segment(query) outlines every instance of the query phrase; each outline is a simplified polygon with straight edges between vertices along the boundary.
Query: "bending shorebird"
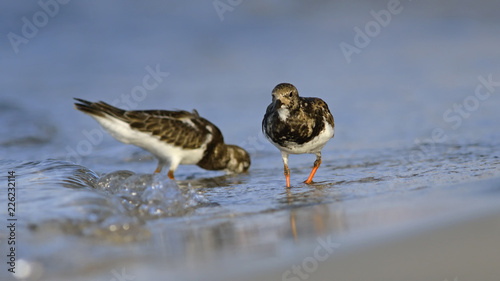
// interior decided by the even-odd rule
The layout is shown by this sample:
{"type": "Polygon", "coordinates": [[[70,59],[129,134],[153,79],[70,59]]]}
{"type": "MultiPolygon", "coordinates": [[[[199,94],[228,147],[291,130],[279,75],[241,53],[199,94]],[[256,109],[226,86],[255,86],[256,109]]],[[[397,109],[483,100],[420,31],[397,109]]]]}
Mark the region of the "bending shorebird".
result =
{"type": "Polygon", "coordinates": [[[75,103],[75,108],[93,117],[108,133],[121,142],[138,146],[152,153],[159,161],[155,173],[160,173],[164,165],[169,165],[168,177],[174,180],[174,173],[179,164],[186,165],[195,165],[208,170],[225,170],[229,172],[238,173],[247,171],[251,163],[249,154],[243,149],[237,146],[224,144],[222,132],[213,124],[200,116],[196,110],[192,112],[182,111],[148,110],[127,111],[112,106],[103,102],[91,102],[80,99],[75,99],[80,103],[75,103]]]}
{"type": "Polygon", "coordinates": [[[316,159],[313,168],[308,178],[305,183],[310,184],[317,170],[321,163],[321,150],[325,145],[334,135],[334,120],[326,103],[322,100],[318,98],[311,98],[299,97],[298,91],[292,84],[286,83],[280,83],[272,90],[272,102],[267,108],[262,124],[262,129],[264,134],[269,141],[281,151],[283,161],[287,187],[290,187],[290,171],[288,167],[288,158],[289,154],[316,154],[316,159]]]}

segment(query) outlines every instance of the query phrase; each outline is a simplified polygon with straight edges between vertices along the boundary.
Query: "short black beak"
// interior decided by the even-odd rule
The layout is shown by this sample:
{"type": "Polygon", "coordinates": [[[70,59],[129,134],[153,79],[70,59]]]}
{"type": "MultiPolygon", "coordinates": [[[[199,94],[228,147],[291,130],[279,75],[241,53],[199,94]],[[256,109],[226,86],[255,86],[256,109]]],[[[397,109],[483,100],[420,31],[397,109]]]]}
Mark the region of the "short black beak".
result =
{"type": "Polygon", "coordinates": [[[272,109],[272,111],[275,111],[279,109],[283,103],[278,99],[277,98],[274,102],[272,109]]]}

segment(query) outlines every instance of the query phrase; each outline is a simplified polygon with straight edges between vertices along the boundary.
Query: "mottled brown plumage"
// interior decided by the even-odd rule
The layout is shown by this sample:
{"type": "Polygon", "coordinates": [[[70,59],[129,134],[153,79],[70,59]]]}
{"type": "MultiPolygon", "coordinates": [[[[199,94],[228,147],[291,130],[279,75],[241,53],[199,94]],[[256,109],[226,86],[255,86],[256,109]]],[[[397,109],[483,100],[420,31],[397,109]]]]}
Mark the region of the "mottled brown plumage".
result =
{"type": "Polygon", "coordinates": [[[95,118],[112,136],[125,143],[133,144],[148,150],[160,160],[156,172],[160,172],[164,165],[170,164],[169,176],[173,179],[173,173],[179,164],[195,164],[207,170],[227,170],[231,172],[243,172],[249,169],[250,163],[250,158],[247,152],[241,148],[233,145],[226,145],[221,132],[215,125],[200,116],[196,110],[192,112],[159,110],[129,111],[120,109],[103,102],[91,102],[80,99],[74,99],[81,103],[75,103],[75,108],[95,118]]]}
{"type": "Polygon", "coordinates": [[[262,124],[262,130],[267,139],[281,151],[284,164],[287,187],[290,186],[289,181],[288,154],[294,154],[311,153],[317,156],[313,170],[308,179],[304,182],[311,183],[314,175],[321,162],[321,150],[330,138],[334,137],[334,120],[326,103],[322,100],[318,98],[308,98],[300,97],[297,90],[292,84],[286,83],[280,83],[272,90],[272,102],[267,108],[262,124]]]}

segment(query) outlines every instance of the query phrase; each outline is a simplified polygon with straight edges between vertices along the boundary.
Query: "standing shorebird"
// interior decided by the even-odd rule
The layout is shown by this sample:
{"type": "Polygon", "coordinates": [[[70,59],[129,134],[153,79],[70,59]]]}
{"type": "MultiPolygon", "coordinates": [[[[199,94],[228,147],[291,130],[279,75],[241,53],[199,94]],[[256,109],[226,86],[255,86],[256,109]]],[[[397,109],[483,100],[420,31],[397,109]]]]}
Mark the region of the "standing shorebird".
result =
{"type": "Polygon", "coordinates": [[[321,163],[321,150],[325,145],[334,135],[334,120],[326,103],[322,100],[318,98],[309,98],[299,97],[298,91],[292,84],[286,83],[280,83],[272,90],[272,102],[267,108],[262,124],[262,129],[264,134],[269,141],[280,150],[283,160],[287,187],[290,187],[290,171],[288,167],[288,158],[289,154],[315,154],[316,158],[313,169],[305,183],[310,184],[317,170],[321,163]]]}
{"type": "Polygon", "coordinates": [[[108,133],[121,142],[138,146],[152,153],[159,161],[155,173],[159,173],[165,165],[170,164],[168,174],[169,178],[174,179],[174,172],[179,164],[188,165],[195,165],[208,170],[223,170],[234,173],[239,173],[247,171],[251,163],[249,154],[243,149],[234,145],[228,145],[224,143],[223,136],[219,129],[209,121],[199,116],[196,110],[192,112],[182,111],[149,110],[141,111],[128,111],[117,108],[103,102],[91,102],[80,99],[75,99],[80,103],[75,103],[75,108],[93,117],[108,133]]]}

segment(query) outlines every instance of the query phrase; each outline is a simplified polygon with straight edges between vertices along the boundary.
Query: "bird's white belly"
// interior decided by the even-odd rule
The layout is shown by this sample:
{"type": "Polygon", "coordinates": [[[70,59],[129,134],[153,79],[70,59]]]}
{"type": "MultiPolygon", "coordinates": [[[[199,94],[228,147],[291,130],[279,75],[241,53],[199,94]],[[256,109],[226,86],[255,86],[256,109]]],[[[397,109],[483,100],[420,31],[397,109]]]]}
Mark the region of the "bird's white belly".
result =
{"type": "Polygon", "coordinates": [[[334,135],[334,129],[329,123],[325,122],[325,127],[323,131],[321,131],[319,135],[314,138],[310,141],[302,144],[292,143],[294,142],[288,142],[285,147],[281,146],[269,139],[272,144],[282,151],[286,152],[290,154],[298,154],[313,153],[320,152],[321,150],[326,144],[334,135]]]}
{"type": "Polygon", "coordinates": [[[180,161],[179,164],[189,165],[193,165],[198,163],[202,159],[206,145],[204,145],[196,149],[183,149],[180,147],[174,146],[162,141],[157,137],[147,133],[132,129],[128,124],[118,119],[101,117],[97,116],[91,116],[95,118],[108,133],[121,142],[128,144],[132,144],[147,150],[161,160],[167,162],[171,162],[174,160],[180,161]]]}

